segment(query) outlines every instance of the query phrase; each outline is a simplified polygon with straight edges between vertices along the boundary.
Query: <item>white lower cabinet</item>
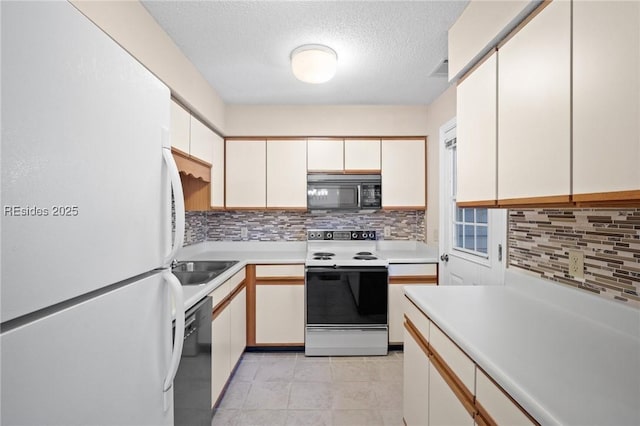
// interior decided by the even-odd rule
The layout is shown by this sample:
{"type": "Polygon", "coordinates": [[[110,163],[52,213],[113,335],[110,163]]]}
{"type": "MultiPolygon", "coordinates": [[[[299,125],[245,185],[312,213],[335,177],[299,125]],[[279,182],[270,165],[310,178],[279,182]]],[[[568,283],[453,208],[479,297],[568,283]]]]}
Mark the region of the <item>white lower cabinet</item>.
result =
{"type": "Polygon", "coordinates": [[[406,426],[421,425],[428,425],[429,413],[429,360],[426,354],[406,328],[404,334],[404,346],[403,365],[404,371],[403,394],[403,415],[406,426]]]}
{"type": "Polygon", "coordinates": [[[429,368],[429,426],[452,425],[474,425],[474,420],[452,389],[432,363],[430,363],[429,368]]]}
{"type": "Polygon", "coordinates": [[[536,424],[520,406],[516,403],[498,386],[441,330],[405,296],[404,301],[405,330],[404,337],[404,375],[403,416],[406,426],[475,425],[532,425],[536,424]]]}
{"type": "Polygon", "coordinates": [[[246,288],[244,287],[245,269],[242,269],[210,294],[213,301],[212,338],[211,358],[212,366],[212,399],[211,403],[212,408],[219,398],[235,366],[239,360],[246,347],[246,288]]]}
{"type": "Polygon", "coordinates": [[[390,264],[389,269],[388,306],[389,344],[402,344],[404,340],[404,329],[403,325],[404,319],[404,286],[419,285],[436,285],[438,277],[437,264],[390,264]]]}
{"type": "Polygon", "coordinates": [[[523,425],[535,425],[524,412],[481,370],[478,367],[476,379],[476,401],[481,406],[491,419],[485,419],[489,424],[510,425],[516,426],[523,425]]]}
{"type": "Polygon", "coordinates": [[[231,350],[230,346],[231,326],[231,314],[229,309],[225,309],[212,321],[212,398],[211,405],[214,406],[220,395],[231,373],[231,350]]]}
{"type": "Polygon", "coordinates": [[[256,265],[255,307],[255,344],[267,346],[302,346],[304,342],[304,265],[290,264],[292,265],[256,265]]]}
{"type": "Polygon", "coordinates": [[[231,319],[230,327],[231,331],[230,340],[230,356],[232,361],[231,366],[232,369],[243,353],[246,347],[247,338],[246,331],[246,288],[243,288],[232,300],[229,306],[231,319]]]}
{"type": "Polygon", "coordinates": [[[304,345],[304,285],[274,284],[256,285],[256,344],[288,345],[293,344],[304,345]]]}

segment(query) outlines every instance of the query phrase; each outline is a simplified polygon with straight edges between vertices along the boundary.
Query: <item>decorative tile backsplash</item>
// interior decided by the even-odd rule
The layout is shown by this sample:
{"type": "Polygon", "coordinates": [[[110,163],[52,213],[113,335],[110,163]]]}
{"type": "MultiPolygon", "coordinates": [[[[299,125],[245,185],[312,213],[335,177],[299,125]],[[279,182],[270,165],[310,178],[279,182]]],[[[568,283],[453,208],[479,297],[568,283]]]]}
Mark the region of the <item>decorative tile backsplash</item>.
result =
{"type": "Polygon", "coordinates": [[[591,209],[559,210],[555,209],[535,210],[509,210],[509,265],[529,270],[538,274],[545,278],[595,293],[603,297],[620,301],[640,309],[640,209],[629,209],[613,210],[591,209]],[[575,278],[569,274],[568,251],[582,251],[584,255],[584,278],[575,278]]]}
{"type": "Polygon", "coordinates": [[[306,241],[306,229],[372,229],[379,232],[379,239],[384,239],[384,227],[390,226],[391,236],[385,239],[425,241],[425,210],[417,211],[379,211],[371,213],[336,213],[314,214],[302,211],[232,211],[186,212],[185,245],[206,241],[306,241]],[[247,238],[242,238],[242,228],[247,228],[247,238]]]}

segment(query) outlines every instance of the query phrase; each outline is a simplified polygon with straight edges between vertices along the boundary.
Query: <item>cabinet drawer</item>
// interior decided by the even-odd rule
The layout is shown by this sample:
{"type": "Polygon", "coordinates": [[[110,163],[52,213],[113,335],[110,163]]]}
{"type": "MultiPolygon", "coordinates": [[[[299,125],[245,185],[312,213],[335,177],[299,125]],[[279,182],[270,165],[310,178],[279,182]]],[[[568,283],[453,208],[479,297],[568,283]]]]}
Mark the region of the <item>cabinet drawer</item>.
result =
{"type": "Polygon", "coordinates": [[[304,265],[299,265],[296,264],[292,265],[256,265],[256,278],[267,277],[298,277],[302,279],[304,278],[304,265]]]}
{"type": "Polygon", "coordinates": [[[229,285],[229,292],[231,292],[238,287],[243,280],[245,280],[246,275],[245,268],[243,268],[243,269],[239,271],[230,278],[229,278],[225,284],[228,283],[229,285]]]}
{"type": "Polygon", "coordinates": [[[230,280],[227,280],[208,295],[212,298],[212,304],[214,309],[222,302],[227,298],[231,290],[231,285],[230,280]]]}
{"type": "Polygon", "coordinates": [[[412,275],[425,276],[423,275],[436,276],[437,274],[437,264],[390,264],[388,269],[389,269],[389,277],[398,276],[408,276],[412,275]]]}
{"type": "Polygon", "coordinates": [[[480,412],[483,417],[487,415],[497,424],[520,425],[534,425],[527,415],[481,370],[477,368],[476,375],[476,402],[482,406],[480,412]]]}
{"type": "Polygon", "coordinates": [[[471,359],[461,350],[457,347],[455,343],[446,336],[438,327],[431,323],[429,333],[429,340],[430,346],[446,363],[462,382],[467,389],[473,394],[475,381],[475,365],[471,359]]]}
{"type": "Polygon", "coordinates": [[[417,329],[425,340],[429,341],[430,336],[429,333],[430,321],[423,312],[419,310],[409,298],[405,296],[404,299],[404,313],[417,329]]]}

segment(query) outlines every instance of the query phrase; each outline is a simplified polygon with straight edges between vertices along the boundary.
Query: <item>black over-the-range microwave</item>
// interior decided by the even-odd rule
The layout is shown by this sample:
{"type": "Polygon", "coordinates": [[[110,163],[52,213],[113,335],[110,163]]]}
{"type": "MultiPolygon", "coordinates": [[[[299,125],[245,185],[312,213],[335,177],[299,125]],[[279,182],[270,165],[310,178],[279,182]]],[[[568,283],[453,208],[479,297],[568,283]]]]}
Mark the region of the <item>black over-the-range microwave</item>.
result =
{"type": "Polygon", "coordinates": [[[371,211],[381,209],[382,190],[381,185],[381,175],[375,174],[358,175],[338,174],[307,174],[307,206],[310,211],[340,210],[359,211],[371,211]]]}

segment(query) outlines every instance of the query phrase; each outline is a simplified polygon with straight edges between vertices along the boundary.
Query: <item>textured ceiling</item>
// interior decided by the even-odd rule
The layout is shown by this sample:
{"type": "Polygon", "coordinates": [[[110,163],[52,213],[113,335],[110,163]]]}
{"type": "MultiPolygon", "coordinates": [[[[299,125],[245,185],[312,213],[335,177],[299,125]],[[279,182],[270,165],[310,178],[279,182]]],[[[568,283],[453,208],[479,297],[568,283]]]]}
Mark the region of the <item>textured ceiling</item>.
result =
{"type": "Polygon", "coordinates": [[[469,1],[210,1],[144,0],[141,2],[227,103],[232,104],[383,104],[405,105],[430,103],[449,86],[446,77],[430,77],[431,72],[447,57],[447,32],[469,1]],[[290,69],[289,54],[297,46],[310,43],[328,45],[338,53],[338,69],[333,81],[320,85],[303,83],[295,79],[290,69]]]}

